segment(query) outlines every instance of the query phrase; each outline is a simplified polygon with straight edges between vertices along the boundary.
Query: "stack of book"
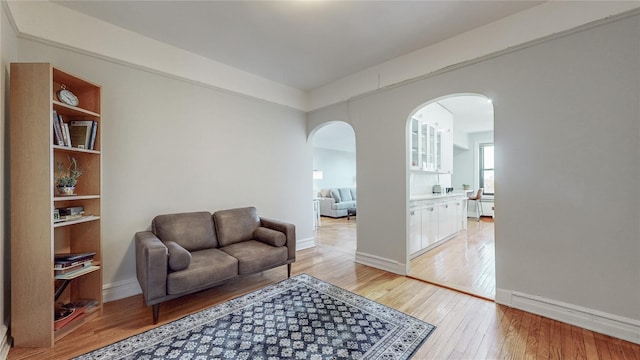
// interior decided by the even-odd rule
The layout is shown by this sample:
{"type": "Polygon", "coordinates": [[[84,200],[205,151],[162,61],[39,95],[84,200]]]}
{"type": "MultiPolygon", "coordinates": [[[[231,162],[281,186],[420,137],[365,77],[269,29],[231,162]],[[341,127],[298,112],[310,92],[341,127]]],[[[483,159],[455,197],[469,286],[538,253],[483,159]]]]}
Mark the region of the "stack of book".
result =
{"type": "Polygon", "coordinates": [[[54,330],[58,330],[64,327],[74,319],[83,314],[87,314],[92,312],[98,309],[98,303],[96,300],[86,299],[77,300],[63,305],[56,309],[55,313],[54,324],[54,330]]]}
{"type": "Polygon", "coordinates": [[[73,275],[79,275],[93,270],[93,259],[96,254],[95,252],[88,252],[86,253],[74,253],[56,254],[54,260],[54,274],[56,278],[66,278],[73,275]]]}
{"type": "Polygon", "coordinates": [[[98,125],[98,121],[88,120],[68,120],[65,122],[62,115],[53,110],[52,114],[55,143],[60,146],[75,147],[77,148],[93,150],[95,146],[95,142],[98,125]]]}

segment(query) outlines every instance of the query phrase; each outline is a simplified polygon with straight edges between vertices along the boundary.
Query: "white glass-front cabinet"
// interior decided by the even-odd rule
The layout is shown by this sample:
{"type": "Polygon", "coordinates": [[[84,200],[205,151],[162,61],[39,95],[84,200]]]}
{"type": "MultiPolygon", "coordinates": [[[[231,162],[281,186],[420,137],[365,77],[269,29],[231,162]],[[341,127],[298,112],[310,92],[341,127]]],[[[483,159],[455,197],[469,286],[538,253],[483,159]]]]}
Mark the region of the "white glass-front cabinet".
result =
{"type": "Polygon", "coordinates": [[[419,170],[421,165],[420,152],[421,154],[420,147],[421,143],[419,138],[421,133],[420,128],[420,124],[419,120],[413,118],[411,119],[410,136],[410,168],[413,170],[419,170]]]}
{"type": "MultiPolygon", "coordinates": [[[[451,172],[451,167],[447,168],[443,166],[447,151],[444,147],[447,142],[443,140],[443,129],[439,129],[437,125],[419,119],[411,118],[410,151],[410,166],[411,170],[418,170],[432,172],[451,172]]],[[[450,145],[454,145],[451,140],[450,145]]],[[[452,153],[452,147],[450,152],[452,153]]]]}

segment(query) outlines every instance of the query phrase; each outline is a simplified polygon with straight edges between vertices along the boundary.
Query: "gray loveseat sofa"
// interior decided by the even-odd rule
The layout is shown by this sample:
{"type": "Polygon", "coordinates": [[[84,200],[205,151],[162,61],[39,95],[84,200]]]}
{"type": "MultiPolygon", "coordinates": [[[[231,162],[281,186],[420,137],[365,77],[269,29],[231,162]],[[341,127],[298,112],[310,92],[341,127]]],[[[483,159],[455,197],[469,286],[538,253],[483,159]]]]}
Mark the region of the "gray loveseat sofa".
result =
{"type": "Polygon", "coordinates": [[[348,209],[356,209],[356,188],[333,188],[331,189],[323,189],[319,192],[318,197],[321,216],[326,216],[335,218],[348,216],[348,209]]]}
{"type": "Polygon", "coordinates": [[[151,230],[135,233],[136,268],[137,276],[147,305],[152,306],[153,322],[157,324],[159,313],[159,306],[162,302],[218,285],[235,278],[256,273],[287,264],[288,277],[291,275],[291,265],[295,260],[295,247],[296,243],[295,226],[288,223],[259,217],[254,207],[216,211],[213,215],[209,212],[196,212],[160,215],[152,219],[151,230]]]}

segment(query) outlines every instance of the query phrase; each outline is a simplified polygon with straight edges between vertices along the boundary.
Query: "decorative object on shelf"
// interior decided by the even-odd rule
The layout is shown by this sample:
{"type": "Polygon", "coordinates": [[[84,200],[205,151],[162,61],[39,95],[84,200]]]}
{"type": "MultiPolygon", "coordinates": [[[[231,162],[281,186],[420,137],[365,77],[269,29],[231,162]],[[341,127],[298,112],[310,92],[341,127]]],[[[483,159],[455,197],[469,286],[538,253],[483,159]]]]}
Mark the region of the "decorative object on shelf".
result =
{"type": "Polygon", "coordinates": [[[55,177],[56,187],[60,195],[75,195],[75,187],[78,181],[78,179],[82,174],[82,170],[79,166],[75,158],[69,156],[69,165],[66,169],[63,162],[56,162],[56,170],[55,177]]]}
{"type": "Polygon", "coordinates": [[[72,92],[66,88],[67,87],[63,84],[62,83],[61,88],[57,93],[57,96],[60,101],[66,104],[74,107],[79,105],[79,100],[77,96],[72,92]]]}
{"type": "Polygon", "coordinates": [[[463,190],[468,190],[470,189],[470,185],[466,184],[462,184],[463,190]]]}

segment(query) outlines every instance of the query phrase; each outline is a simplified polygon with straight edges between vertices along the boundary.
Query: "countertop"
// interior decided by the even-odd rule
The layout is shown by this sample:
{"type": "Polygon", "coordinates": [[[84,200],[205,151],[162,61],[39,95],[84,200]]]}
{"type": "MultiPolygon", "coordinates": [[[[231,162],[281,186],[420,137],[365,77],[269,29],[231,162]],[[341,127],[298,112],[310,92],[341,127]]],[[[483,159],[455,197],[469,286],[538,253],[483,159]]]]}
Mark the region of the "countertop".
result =
{"type": "Polygon", "coordinates": [[[410,196],[410,201],[427,200],[433,199],[437,199],[451,197],[467,197],[467,194],[463,192],[452,192],[445,194],[441,193],[427,194],[414,195],[410,196]]]}

